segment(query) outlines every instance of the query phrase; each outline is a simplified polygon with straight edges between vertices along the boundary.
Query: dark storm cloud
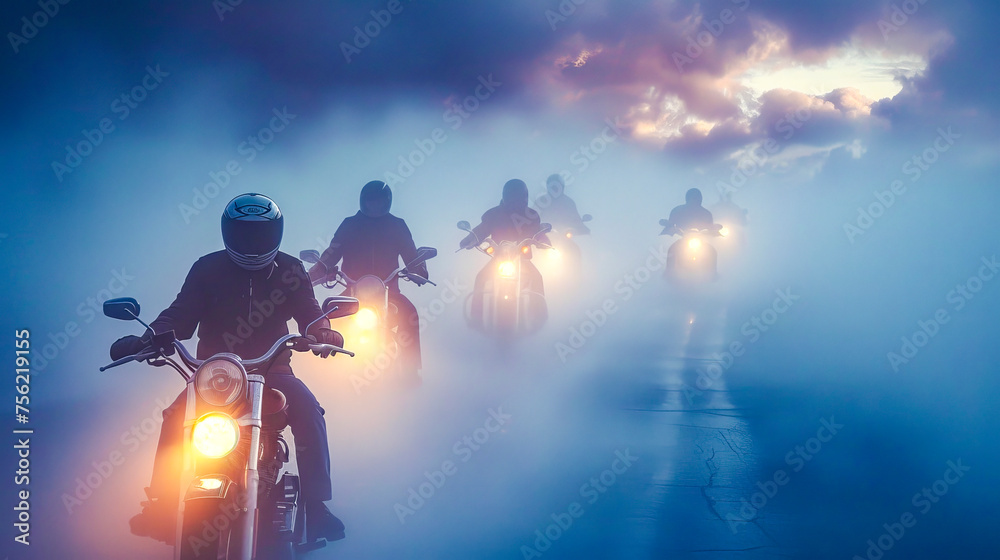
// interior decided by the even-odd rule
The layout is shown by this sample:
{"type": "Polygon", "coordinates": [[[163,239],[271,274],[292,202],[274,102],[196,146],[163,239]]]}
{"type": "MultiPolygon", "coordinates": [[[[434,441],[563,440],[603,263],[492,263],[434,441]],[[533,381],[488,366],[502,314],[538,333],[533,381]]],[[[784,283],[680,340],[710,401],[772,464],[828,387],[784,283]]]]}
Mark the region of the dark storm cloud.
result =
{"type": "Polygon", "coordinates": [[[874,24],[882,14],[882,2],[867,0],[840,0],[833,2],[806,2],[798,0],[752,0],[752,11],[787,30],[792,48],[796,50],[809,49],[823,49],[833,46],[837,46],[850,37],[861,24],[874,24]]]}
{"type": "Polygon", "coordinates": [[[947,47],[933,53],[927,71],[921,76],[911,79],[901,79],[904,89],[892,100],[883,100],[873,106],[873,113],[891,120],[895,127],[905,131],[930,119],[938,120],[971,117],[983,122],[997,122],[997,102],[1000,98],[1000,76],[995,59],[1000,50],[1000,37],[995,30],[1000,13],[1000,6],[994,3],[961,1],[942,6],[932,6],[928,3],[925,15],[950,31],[953,39],[947,47]]]}
{"type": "MultiPolygon", "coordinates": [[[[18,76],[28,83],[54,82],[56,71],[77,66],[95,53],[109,66],[143,66],[153,59],[168,57],[184,68],[217,68],[222,76],[241,74],[252,78],[254,90],[234,93],[234,101],[291,93],[306,102],[323,103],[354,92],[374,90],[389,95],[413,95],[415,89],[449,93],[475,83],[478,74],[501,74],[512,87],[521,80],[522,63],[555,39],[540,7],[531,3],[484,3],[399,1],[396,15],[387,11],[390,1],[265,3],[243,2],[218,14],[214,6],[227,0],[141,4],[111,2],[69,3],[38,35],[13,54],[8,44],[3,60],[5,74],[18,76]]],[[[29,16],[39,8],[33,1],[6,5],[3,28],[18,32],[20,16],[29,16]]],[[[368,97],[358,96],[351,101],[363,101],[368,97]]]]}
{"type": "MultiPolygon", "coordinates": [[[[400,0],[395,14],[389,14],[390,0],[363,2],[243,2],[219,12],[225,0],[150,3],[70,2],[14,54],[8,42],[0,63],[9,85],[0,95],[15,122],[32,113],[46,113],[53,119],[99,115],[114,92],[129,86],[148,64],[164,63],[183,86],[212,92],[234,111],[255,114],[268,111],[276,103],[293,105],[303,112],[318,111],[341,102],[378,117],[384,105],[401,100],[433,107],[452,95],[466,95],[480,75],[490,75],[504,84],[504,103],[519,102],[522,109],[562,104],[603,116],[623,115],[640,103],[649,102],[651,119],[663,116],[662,101],[676,97],[698,118],[720,123],[708,136],[695,127],[683,127],[681,142],[709,153],[753,137],[773,122],[763,121],[742,126],[733,121],[742,115],[735,84],[723,81],[732,68],[753,63],[751,49],[766,31],[788,36],[788,57],[804,61],[822,60],[825,53],[859,36],[869,46],[907,51],[933,31],[945,29],[955,38],[953,48],[932,52],[927,75],[910,82],[898,99],[877,103],[874,115],[891,120],[958,105],[991,114],[1000,77],[982,62],[1000,50],[993,26],[1000,9],[989,2],[924,2],[898,31],[884,37],[878,22],[892,15],[894,1],[799,2],[791,0],[727,0],[660,2],[590,0],[580,3],[552,1],[477,2],[400,0]],[[698,48],[693,39],[712,31],[711,46],[698,48]],[[571,62],[588,48],[592,50],[582,66],[571,62]]],[[[36,1],[5,3],[0,21],[5,32],[21,32],[22,18],[39,11],[36,1]]]]}

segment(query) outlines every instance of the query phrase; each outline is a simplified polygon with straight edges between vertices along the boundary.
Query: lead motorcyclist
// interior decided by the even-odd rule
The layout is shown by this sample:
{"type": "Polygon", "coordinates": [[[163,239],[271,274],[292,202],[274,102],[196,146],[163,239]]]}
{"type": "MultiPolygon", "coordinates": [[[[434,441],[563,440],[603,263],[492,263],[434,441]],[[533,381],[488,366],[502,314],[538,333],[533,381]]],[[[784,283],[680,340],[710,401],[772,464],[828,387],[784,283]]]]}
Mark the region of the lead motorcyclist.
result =
{"type": "MultiPolygon", "coordinates": [[[[192,266],[175,301],[152,322],[143,337],[127,336],[116,341],[111,349],[112,360],[138,353],[147,347],[153,333],[173,331],[178,340],[190,339],[198,329],[197,359],[206,359],[222,351],[255,358],[266,353],[273,343],[288,332],[286,322],[293,317],[301,330],[322,313],[301,261],[278,250],[283,230],[283,217],[276,203],[267,196],[251,193],[238,196],[228,203],[222,216],[222,233],[225,249],[205,255],[192,266]]],[[[323,502],[332,498],[328,441],[323,409],[307,386],[291,372],[289,351],[276,358],[267,373],[268,385],[284,393],[288,403],[288,425],[292,430],[307,520],[306,529],[309,538],[343,539],[345,535],[343,523],[327,509],[323,502]]],[[[142,512],[129,520],[133,534],[147,536],[169,543],[173,541],[177,507],[186,391],[182,391],[177,400],[165,410],[147,502],[142,512]]],[[[319,321],[307,334],[321,343],[343,346],[343,336],[329,328],[329,321],[319,321]]]]}
{"type": "Polygon", "coordinates": [[[546,223],[550,223],[556,231],[572,231],[574,235],[583,235],[591,233],[578,211],[576,204],[565,192],[566,187],[563,177],[559,174],[551,174],[546,181],[546,193],[535,198],[535,206],[546,223]]]}
{"type": "MultiPolygon", "coordinates": [[[[355,279],[370,274],[383,279],[397,269],[401,257],[404,264],[412,262],[417,256],[416,247],[409,229],[404,220],[390,213],[392,198],[391,188],[384,182],[376,180],[363,185],[360,195],[360,209],[355,215],[345,218],[334,234],[329,247],[321,254],[320,262],[309,269],[310,279],[314,281],[326,277],[343,258],[342,270],[345,274],[355,279]]],[[[398,277],[393,277],[388,284],[390,301],[397,309],[395,320],[398,334],[407,335],[412,342],[401,347],[400,354],[403,381],[414,385],[420,382],[419,371],[422,367],[418,310],[399,290],[398,277]]],[[[428,279],[426,263],[421,263],[406,271],[428,279]]]]}
{"type": "Polygon", "coordinates": [[[676,207],[672,209],[665,226],[668,230],[676,228],[682,230],[693,229],[691,228],[703,229],[712,228],[714,223],[712,213],[702,206],[703,197],[701,191],[696,188],[690,188],[685,195],[685,204],[676,207]]]}
{"type": "MultiPolygon", "coordinates": [[[[519,243],[536,235],[541,229],[541,219],[538,213],[529,207],[529,194],[527,186],[523,180],[511,179],[504,184],[500,203],[486,211],[482,216],[481,221],[460,243],[460,249],[470,249],[490,237],[497,242],[519,243]]],[[[478,326],[482,321],[482,307],[483,289],[493,272],[491,266],[486,266],[478,273],[472,295],[472,319],[478,326]]],[[[541,295],[545,294],[542,277],[538,270],[531,262],[530,252],[522,258],[522,281],[525,287],[541,295]]],[[[538,241],[547,245],[551,243],[545,233],[535,237],[538,241]]]]}

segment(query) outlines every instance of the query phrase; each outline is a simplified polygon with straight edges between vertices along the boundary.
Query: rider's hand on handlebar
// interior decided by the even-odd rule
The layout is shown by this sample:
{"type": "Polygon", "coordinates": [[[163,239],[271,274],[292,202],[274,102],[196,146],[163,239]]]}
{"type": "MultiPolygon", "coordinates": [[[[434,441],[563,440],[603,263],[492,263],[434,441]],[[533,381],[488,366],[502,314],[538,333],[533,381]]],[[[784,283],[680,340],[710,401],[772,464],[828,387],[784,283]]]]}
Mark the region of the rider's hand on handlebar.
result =
{"type": "MultiPolygon", "coordinates": [[[[321,328],[313,329],[313,332],[306,338],[310,338],[321,344],[327,344],[341,348],[344,346],[344,337],[338,332],[329,328],[321,328]]],[[[312,351],[315,355],[323,357],[319,351],[312,351]]]]}
{"type": "Polygon", "coordinates": [[[141,337],[133,335],[128,335],[119,339],[112,344],[110,350],[110,356],[112,360],[117,360],[127,356],[135,355],[142,352],[150,346],[150,339],[145,336],[141,337]]]}
{"type": "Polygon", "coordinates": [[[422,285],[426,283],[426,279],[419,274],[411,271],[407,269],[403,269],[400,274],[404,278],[418,285],[422,285]]]}
{"type": "Polygon", "coordinates": [[[309,269],[308,274],[311,282],[315,282],[329,279],[337,274],[338,270],[337,266],[330,267],[321,261],[317,263],[309,269]]]}

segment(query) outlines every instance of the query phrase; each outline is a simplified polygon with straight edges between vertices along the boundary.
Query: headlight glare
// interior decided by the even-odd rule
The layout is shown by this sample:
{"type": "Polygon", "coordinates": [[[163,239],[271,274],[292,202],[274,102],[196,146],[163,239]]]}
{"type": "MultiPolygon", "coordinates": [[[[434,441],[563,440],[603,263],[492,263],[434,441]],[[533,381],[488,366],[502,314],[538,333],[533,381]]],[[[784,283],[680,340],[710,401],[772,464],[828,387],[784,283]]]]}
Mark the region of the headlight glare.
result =
{"type": "Polygon", "coordinates": [[[220,458],[226,456],[235,449],[239,441],[240,431],[239,426],[233,418],[226,414],[218,412],[213,412],[204,415],[195,422],[192,432],[192,443],[196,450],[206,457],[213,458],[220,458]]]}
{"type": "Polygon", "coordinates": [[[515,270],[515,264],[511,261],[504,261],[499,264],[498,269],[499,275],[506,278],[510,278],[514,276],[515,270]]]}
{"type": "Polygon", "coordinates": [[[360,309],[355,315],[355,321],[358,328],[362,330],[371,330],[377,327],[378,323],[378,315],[371,307],[365,307],[360,309]]]}

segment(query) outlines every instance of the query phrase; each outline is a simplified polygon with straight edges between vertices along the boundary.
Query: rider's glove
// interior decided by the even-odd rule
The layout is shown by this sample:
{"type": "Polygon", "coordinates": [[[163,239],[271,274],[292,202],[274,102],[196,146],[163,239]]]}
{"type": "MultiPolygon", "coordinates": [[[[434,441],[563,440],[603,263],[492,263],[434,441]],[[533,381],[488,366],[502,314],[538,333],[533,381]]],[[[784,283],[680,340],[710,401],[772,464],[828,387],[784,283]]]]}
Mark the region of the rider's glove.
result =
{"type": "Polygon", "coordinates": [[[427,282],[426,276],[422,275],[419,273],[411,271],[408,269],[402,269],[401,274],[406,278],[418,285],[422,285],[427,282]]]}
{"type": "MultiPolygon", "coordinates": [[[[344,339],[340,333],[332,329],[323,327],[314,329],[309,338],[314,339],[317,343],[330,345],[338,347],[343,347],[344,339]]],[[[315,355],[325,358],[330,355],[329,351],[312,350],[315,355]]]]}
{"type": "Polygon", "coordinates": [[[124,336],[113,343],[110,349],[110,356],[112,360],[117,360],[127,356],[138,354],[150,346],[151,338],[148,332],[142,337],[131,335],[124,336]]]}
{"type": "Polygon", "coordinates": [[[330,266],[321,261],[310,268],[308,272],[311,281],[315,282],[320,280],[325,281],[331,280],[335,278],[338,272],[338,268],[336,265],[330,266]]]}
{"type": "Polygon", "coordinates": [[[343,347],[344,341],[344,337],[339,332],[329,328],[321,328],[323,327],[314,330],[314,334],[318,342],[324,344],[328,344],[339,347],[343,347]]]}

